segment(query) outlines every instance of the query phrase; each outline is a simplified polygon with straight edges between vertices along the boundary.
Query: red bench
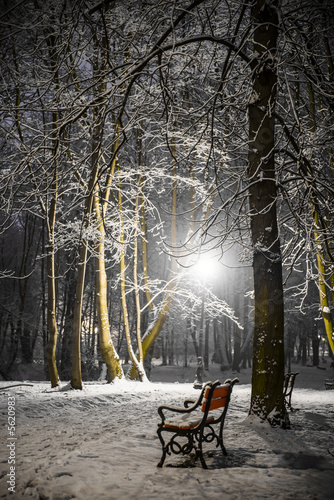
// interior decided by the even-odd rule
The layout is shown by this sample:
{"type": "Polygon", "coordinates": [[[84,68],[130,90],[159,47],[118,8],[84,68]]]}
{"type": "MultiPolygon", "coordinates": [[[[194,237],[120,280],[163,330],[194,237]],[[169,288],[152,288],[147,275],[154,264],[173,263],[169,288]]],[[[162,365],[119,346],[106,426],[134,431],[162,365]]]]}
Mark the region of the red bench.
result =
{"type": "Polygon", "coordinates": [[[196,402],[189,400],[184,401],[184,407],[176,407],[165,405],[158,406],[158,412],[161,418],[161,422],[158,425],[157,433],[162,446],[162,456],[157,467],[162,467],[165,461],[166,455],[176,454],[189,455],[194,451],[195,457],[200,459],[203,468],[207,468],[203,455],[203,451],[202,446],[203,442],[210,443],[216,440],[216,447],[220,446],[224,455],[227,454],[223,441],[223,430],[225,418],[229,404],[232,391],[234,385],[239,379],[225,381],[223,385],[218,381],[206,383],[203,388],[199,397],[196,402]],[[175,415],[167,419],[165,415],[166,411],[175,415]],[[168,439],[163,437],[163,433],[167,433],[168,439]]]}

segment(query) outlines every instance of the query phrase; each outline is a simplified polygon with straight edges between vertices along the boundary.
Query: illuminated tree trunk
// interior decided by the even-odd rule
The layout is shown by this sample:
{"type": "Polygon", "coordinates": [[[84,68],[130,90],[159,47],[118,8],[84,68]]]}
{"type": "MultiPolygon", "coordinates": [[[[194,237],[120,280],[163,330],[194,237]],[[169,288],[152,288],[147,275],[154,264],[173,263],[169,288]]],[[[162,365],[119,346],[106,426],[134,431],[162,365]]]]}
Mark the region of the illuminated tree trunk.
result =
{"type": "MultiPolygon", "coordinates": [[[[81,242],[79,256],[78,270],[76,288],[74,309],[73,316],[73,328],[72,351],[72,365],[71,386],[75,389],[82,389],[81,360],[81,329],[82,307],[87,260],[88,246],[87,238],[83,237],[81,242]]],[[[89,225],[91,208],[91,196],[89,196],[83,226],[83,231],[86,231],[89,225]]]]}
{"type": "Polygon", "coordinates": [[[57,197],[57,174],[56,171],[53,185],[54,189],[53,197],[50,205],[48,221],[48,254],[47,258],[48,280],[47,320],[49,335],[49,340],[47,352],[48,370],[52,388],[55,387],[60,383],[56,362],[57,329],[56,314],[56,283],[55,260],[54,237],[56,211],[57,197]]]}
{"type": "Polygon", "coordinates": [[[123,319],[128,351],[132,364],[138,375],[140,380],[142,381],[146,378],[142,362],[143,357],[143,353],[141,344],[141,340],[139,337],[139,343],[138,345],[140,354],[139,354],[138,358],[136,357],[132,346],[130,329],[126,299],[125,280],[125,255],[123,225],[122,206],[121,191],[120,187],[119,194],[119,200],[120,222],[120,241],[122,248],[120,259],[120,271],[121,293],[121,298],[123,313],[123,319]]]}
{"type": "Polygon", "coordinates": [[[104,221],[101,212],[98,196],[95,193],[94,200],[94,212],[97,219],[97,224],[98,236],[95,245],[95,270],[96,292],[96,309],[98,321],[99,335],[99,349],[103,360],[106,364],[108,371],[108,381],[111,382],[116,379],[122,379],[124,375],[118,354],[115,349],[110,336],[110,329],[108,309],[107,290],[107,280],[105,266],[105,236],[104,221]]]}
{"type": "MultiPolygon", "coordinates": [[[[142,343],[142,352],[144,361],[151,349],[155,341],[159,335],[168,316],[174,299],[174,295],[177,287],[178,280],[176,259],[173,255],[171,258],[171,273],[162,304],[154,319],[153,325],[146,333],[142,343]]],[[[177,197],[176,163],[173,159],[173,164],[172,203],[171,232],[171,242],[172,248],[176,249],[176,219],[177,197]]],[[[136,378],[136,370],[134,366],[132,366],[129,371],[128,376],[131,380],[136,378]]]]}
{"type": "MultiPolygon", "coordinates": [[[[142,382],[146,378],[144,370],[143,365],[137,358],[133,350],[131,339],[131,335],[128,314],[127,304],[126,300],[125,277],[125,248],[123,220],[122,205],[122,199],[121,186],[119,186],[119,190],[118,205],[120,216],[120,243],[122,247],[120,257],[120,273],[121,295],[121,299],[122,305],[124,326],[127,345],[129,355],[133,366],[136,371],[139,378],[142,382]]],[[[141,350],[141,344],[140,346],[140,352],[141,350]]]]}
{"type": "MultiPolygon", "coordinates": [[[[47,354],[49,374],[52,388],[58,385],[60,381],[56,364],[56,350],[58,334],[57,330],[56,311],[56,277],[55,254],[55,243],[54,239],[55,235],[56,213],[58,190],[58,147],[59,143],[58,138],[58,112],[54,111],[52,115],[54,171],[53,180],[51,185],[50,194],[51,200],[47,218],[48,236],[48,255],[47,259],[48,275],[48,306],[47,319],[49,334],[49,341],[47,354]]],[[[52,33],[49,43],[49,54],[52,67],[54,71],[54,76],[56,87],[59,88],[58,61],[58,57],[56,51],[56,39],[52,33]]]]}
{"type": "MultiPolygon", "coordinates": [[[[333,237],[328,232],[328,228],[326,222],[320,222],[320,211],[315,197],[313,196],[313,202],[311,207],[314,224],[314,234],[318,273],[318,286],[321,311],[330,348],[334,355],[334,335],[332,318],[327,295],[326,270],[326,249],[324,243],[326,239],[329,246],[333,237]]],[[[316,129],[316,123],[315,119],[316,109],[315,97],[311,83],[309,81],[308,86],[308,90],[310,102],[310,131],[313,136],[316,129]]],[[[330,275],[331,284],[333,287],[333,271],[330,275]]],[[[331,160],[331,152],[329,152],[330,162],[331,160]]],[[[332,288],[332,298],[334,292],[332,288]]]]}
{"type": "Polygon", "coordinates": [[[276,1],[257,0],[252,9],[252,19],[254,26],[254,58],[252,62],[252,94],[249,106],[249,151],[248,155],[249,165],[249,203],[251,222],[251,234],[253,246],[253,262],[255,305],[252,384],[250,413],[269,420],[272,424],[277,423],[285,426],[286,416],[282,392],[284,372],[284,315],[282,273],[282,265],[278,232],[276,206],[277,191],[275,179],[274,137],[275,125],[273,114],[275,102],[277,78],[275,64],[275,54],[278,31],[277,27],[278,19],[275,9],[276,1]]]}
{"type": "Polygon", "coordinates": [[[124,375],[120,360],[111,338],[107,294],[107,279],[105,267],[105,220],[110,193],[117,159],[117,150],[119,143],[118,136],[120,129],[119,122],[116,127],[116,139],[113,148],[113,157],[107,175],[105,186],[101,200],[99,200],[99,196],[95,193],[93,207],[96,220],[98,236],[95,245],[95,264],[96,296],[96,303],[99,332],[99,349],[102,357],[108,369],[108,381],[112,382],[116,379],[122,379],[124,375]]]}
{"type": "MultiPolygon", "coordinates": [[[[92,135],[92,171],[86,195],[87,195],[83,223],[77,284],[73,326],[72,363],[72,378],[71,383],[74,388],[82,389],[80,344],[81,332],[81,318],[85,276],[87,263],[88,243],[86,233],[91,223],[91,215],[94,210],[98,236],[95,245],[96,255],[95,259],[96,269],[95,279],[96,287],[96,302],[99,331],[99,346],[102,358],[107,365],[109,382],[124,376],[120,361],[112,342],[110,335],[107,295],[107,283],[105,267],[105,248],[104,243],[105,239],[104,220],[116,163],[116,153],[118,145],[117,135],[120,128],[118,121],[116,128],[116,139],[113,149],[113,158],[108,170],[104,192],[100,206],[98,193],[99,189],[99,163],[101,155],[104,122],[103,115],[103,103],[94,112],[94,125],[92,135]]],[[[101,43],[104,49],[100,64],[98,58],[94,61],[94,80],[99,81],[107,65],[107,48],[108,44],[104,35],[101,43]]],[[[106,88],[106,82],[104,77],[97,87],[96,93],[102,95],[106,88]]]]}
{"type": "MultiPolygon", "coordinates": [[[[134,253],[133,274],[134,278],[136,313],[137,317],[136,326],[136,332],[138,351],[138,361],[141,368],[142,372],[144,372],[143,363],[143,354],[141,336],[141,310],[139,289],[138,278],[138,224],[138,218],[140,218],[139,211],[139,201],[142,197],[142,178],[141,173],[138,180],[138,191],[136,199],[135,212],[135,218],[134,222],[135,226],[134,243],[134,253]]],[[[142,239],[146,239],[144,234],[142,239]]],[[[139,378],[141,375],[139,372],[139,378]]]]}
{"type": "MultiPolygon", "coordinates": [[[[60,382],[56,362],[56,350],[58,334],[56,316],[56,298],[57,294],[56,287],[55,243],[55,232],[58,191],[58,150],[59,146],[58,131],[58,122],[59,118],[57,110],[52,112],[52,131],[51,140],[53,160],[53,174],[50,188],[47,193],[47,199],[45,204],[40,196],[39,201],[42,211],[46,218],[48,239],[47,248],[47,266],[48,274],[47,281],[48,285],[47,300],[47,322],[49,335],[47,351],[46,358],[47,356],[48,371],[52,387],[56,387],[60,382]]],[[[58,60],[55,37],[53,34],[48,37],[48,47],[50,63],[50,67],[54,74],[54,81],[57,89],[59,89],[58,60]]],[[[16,90],[16,101],[15,120],[20,140],[25,149],[23,133],[20,120],[20,87],[17,83],[16,90]]],[[[28,162],[28,168],[30,172],[33,185],[38,193],[38,183],[31,167],[30,162],[28,162]]],[[[19,69],[17,65],[15,47],[14,49],[14,59],[17,73],[19,69]]],[[[45,130],[46,130],[45,116],[43,117],[45,130]]]]}
{"type": "Polygon", "coordinates": [[[72,369],[71,384],[74,389],[82,390],[81,359],[81,353],[82,307],[83,302],[85,278],[87,265],[88,245],[88,239],[87,232],[91,222],[91,216],[93,204],[94,194],[97,188],[98,170],[98,161],[100,154],[102,127],[102,123],[98,122],[93,133],[92,150],[92,171],[86,196],[82,226],[82,231],[79,255],[78,269],[73,320],[72,362],[72,369]]]}

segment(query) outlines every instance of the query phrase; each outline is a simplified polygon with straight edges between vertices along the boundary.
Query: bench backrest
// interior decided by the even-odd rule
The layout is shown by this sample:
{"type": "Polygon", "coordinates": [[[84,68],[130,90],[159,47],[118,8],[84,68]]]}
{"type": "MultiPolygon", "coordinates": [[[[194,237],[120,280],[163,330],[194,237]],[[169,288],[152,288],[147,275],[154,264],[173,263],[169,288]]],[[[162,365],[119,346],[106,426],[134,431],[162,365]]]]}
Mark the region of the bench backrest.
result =
{"type": "Polygon", "coordinates": [[[207,410],[207,406],[209,405],[208,410],[209,411],[225,407],[226,403],[228,403],[230,398],[231,389],[231,385],[225,385],[217,387],[212,391],[211,387],[206,387],[203,399],[201,411],[204,412],[207,410]],[[210,399],[210,390],[212,395],[210,399]]]}

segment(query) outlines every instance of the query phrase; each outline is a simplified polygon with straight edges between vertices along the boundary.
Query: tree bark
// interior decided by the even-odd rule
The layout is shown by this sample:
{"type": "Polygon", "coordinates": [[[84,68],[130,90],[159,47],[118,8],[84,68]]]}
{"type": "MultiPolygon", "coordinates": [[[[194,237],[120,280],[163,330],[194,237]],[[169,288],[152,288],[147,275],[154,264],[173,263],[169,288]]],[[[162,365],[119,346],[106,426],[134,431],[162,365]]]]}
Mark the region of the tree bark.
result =
{"type": "Polygon", "coordinates": [[[126,267],[125,262],[125,254],[124,227],[123,217],[122,194],[122,188],[119,184],[118,206],[120,217],[120,238],[119,238],[122,249],[120,253],[120,277],[121,299],[123,314],[123,319],[126,339],[128,351],[132,365],[141,381],[146,379],[143,363],[143,353],[140,339],[139,338],[138,346],[139,354],[137,358],[133,350],[131,338],[130,326],[128,312],[126,297],[125,276],[126,267]]]}
{"type": "Polygon", "coordinates": [[[253,247],[253,262],[255,305],[252,386],[250,413],[268,420],[272,424],[278,423],[283,426],[288,424],[285,410],[282,390],[284,373],[284,314],[281,255],[276,211],[277,188],[275,180],[275,159],[274,155],[275,139],[274,133],[275,125],[273,114],[275,104],[277,79],[275,61],[275,56],[278,33],[278,18],[275,7],[277,2],[273,1],[257,0],[252,9],[252,20],[254,27],[254,57],[252,63],[252,94],[249,106],[249,151],[248,155],[249,167],[249,202],[251,222],[251,235],[253,247]]]}
{"type": "Polygon", "coordinates": [[[94,211],[97,218],[98,230],[98,236],[95,245],[95,269],[96,291],[96,309],[98,321],[99,335],[99,349],[103,360],[106,364],[108,371],[108,381],[112,382],[115,378],[122,379],[124,375],[120,360],[112,342],[110,335],[110,328],[108,311],[107,288],[107,279],[105,265],[105,236],[104,221],[101,212],[98,196],[95,193],[94,200],[94,211]]]}
{"type": "MultiPolygon", "coordinates": [[[[49,333],[49,343],[47,353],[48,369],[52,388],[58,386],[60,382],[56,362],[56,347],[58,334],[56,316],[56,297],[57,293],[56,280],[55,245],[54,239],[56,219],[57,196],[58,186],[58,170],[57,159],[56,161],[53,180],[51,188],[52,196],[47,220],[48,228],[48,253],[47,257],[48,281],[47,321],[49,333]]],[[[54,127],[57,122],[57,117],[54,115],[54,127]]]]}

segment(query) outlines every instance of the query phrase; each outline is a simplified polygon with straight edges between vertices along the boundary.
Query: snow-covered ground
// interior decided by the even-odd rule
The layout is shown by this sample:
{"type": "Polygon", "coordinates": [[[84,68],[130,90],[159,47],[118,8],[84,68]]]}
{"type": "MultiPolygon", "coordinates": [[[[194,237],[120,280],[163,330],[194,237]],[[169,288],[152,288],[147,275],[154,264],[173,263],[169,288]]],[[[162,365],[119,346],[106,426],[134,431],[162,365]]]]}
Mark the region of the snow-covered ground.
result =
{"type": "MultiPolygon", "coordinates": [[[[203,471],[198,460],[194,465],[183,457],[168,456],[162,469],[156,468],[162,452],[156,432],[158,420],[157,406],[163,403],[181,405],[185,398],[196,397],[199,391],[192,388],[192,380],[188,380],[194,370],[187,372],[180,368],[155,368],[152,373],[153,383],[122,382],[113,385],[97,382],[85,384],[83,391],[69,390],[64,383],[60,389],[51,389],[48,382],[30,382],[34,385],[2,389],[19,382],[0,382],[1,436],[0,498],[105,500],[224,499],[228,500],[295,499],[334,499],[334,391],[324,389],[324,379],[334,377],[334,370],[327,365],[325,370],[293,366],[299,372],[291,403],[295,411],[290,412],[291,430],[274,429],[247,416],[250,398],[249,369],[240,374],[240,384],[235,386],[225,425],[225,440],[228,456],[224,457],[219,450],[206,444],[206,459],[209,469],[203,471]],[[8,420],[14,413],[15,417],[14,437],[9,435],[8,420]],[[15,487],[15,494],[8,492],[11,478],[15,487]]],[[[204,380],[218,378],[219,370],[211,368],[204,380]]],[[[234,375],[225,373],[219,378],[223,380],[234,375]]]]}

